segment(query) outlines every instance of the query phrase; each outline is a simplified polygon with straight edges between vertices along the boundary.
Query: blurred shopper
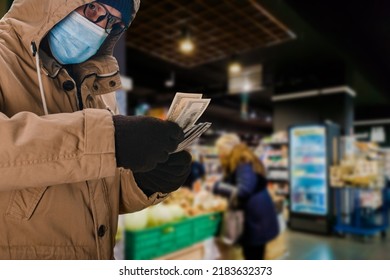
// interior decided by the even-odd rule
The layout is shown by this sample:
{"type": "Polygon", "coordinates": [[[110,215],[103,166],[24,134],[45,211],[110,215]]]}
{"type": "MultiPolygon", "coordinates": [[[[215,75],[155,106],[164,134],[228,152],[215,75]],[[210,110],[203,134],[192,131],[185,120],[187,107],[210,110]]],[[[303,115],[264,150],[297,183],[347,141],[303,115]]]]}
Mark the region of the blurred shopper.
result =
{"type": "Polygon", "coordinates": [[[112,259],[117,228],[118,214],[137,211],[162,201],[166,195],[180,187],[190,172],[191,155],[187,152],[171,154],[185,137],[178,124],[149,117],[118,116],[114,92],[121,87],[118,64],[112,54],[114,46],[119,38],[130,25],[140,5],[139,0],[102,0],[97,2],[88,0],[15,0],[10,10],[0,21],[0,206],[0,259],[112,259]]]}
{"type": "Polygon", "coordinates": [[[265,247],[267,243],[278,235],[279,231],[277,216],[273,202],[267,190],[267,184],[264,167],[256,156],[240,139],[236,134],[225,134],[218,139],[216,143],[223,171],[223,180],[216,182],[213,186],[213,192],[229,198],[231,208],[236,209],[243,209],[244,213],[244,221],[243,234],[239,242],[243,249],[244,258],[248,260],[259,260],[264,259],[265,247]]]}
{"type": "Polygon", "coordinates": [[[198,184],[200,185],[205,180],[206,172],[205,166],[203,160],[203,156],[201,155],[195,156],[192,153],[191,171],[184,184],[182,185],[190,188],[194,188],[194,184],[200,183],[198,184]]]}

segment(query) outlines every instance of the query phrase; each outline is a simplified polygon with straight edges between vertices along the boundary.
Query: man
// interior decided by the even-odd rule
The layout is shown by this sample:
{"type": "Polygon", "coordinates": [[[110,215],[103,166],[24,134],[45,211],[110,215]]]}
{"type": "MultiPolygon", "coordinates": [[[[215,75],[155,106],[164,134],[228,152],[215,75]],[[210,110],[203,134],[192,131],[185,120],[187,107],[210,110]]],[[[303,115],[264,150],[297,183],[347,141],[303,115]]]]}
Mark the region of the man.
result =
{"type": "Polygon", "coordinates": [[[172,153],[183,138],[183,130],[174,123],[149,117],[117,116],[114,91],[120,88],[118,63],[112,55],[113,47],[118,39],[129,26],[139,7],[139,0],[102,0],[98,2],[83,0],[15,0],[10,10],[0,21],[0,222],[0,259],[112,259],[118,214],[134,212],[160,202],[171,192],[177,189],[189,174],[191,158],[188,152],[172,153]]]}

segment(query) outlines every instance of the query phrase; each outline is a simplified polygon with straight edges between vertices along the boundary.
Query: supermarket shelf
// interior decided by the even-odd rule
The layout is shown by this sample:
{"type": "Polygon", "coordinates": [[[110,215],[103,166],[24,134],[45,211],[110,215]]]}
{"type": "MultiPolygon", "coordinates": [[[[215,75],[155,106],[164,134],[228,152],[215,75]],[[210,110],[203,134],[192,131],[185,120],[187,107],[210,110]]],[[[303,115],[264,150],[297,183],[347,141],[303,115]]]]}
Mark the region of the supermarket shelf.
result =
{"type": "Polygon", "coordinates": [[[289,183],[289,180],[287,179],[269,178],[267,178],[268,182],[283,183],[289,183]]]}
{"type": "Polygon", "coordinates": [[[276,166],[269,165],[268,164],[267,169],[282,169],[283,170],[288,169],[288,166],[278,166],[274,165],[276,166]]]}
{"type": "Polygon", "coordinates": [[[278,146],[287,145],[290,143],[286,142],[271,142],[267,143],[262,143],[262,145],[269,146],[278,146]]]}
{"type": "Polygon", "coordinates": [[[297,179],[316,179],[325,180],[326,178],[327,177],[316,175],[295,175],[293,176],[297,179]]]}
{"type": "Polygon", "coordinates": [[[304,188],[297,188],[296,191],[297,195],[298,193],[305,194],[317,194],[319,193],[319,189],[314,188],[316,187],[312,187],[308,188],[306,187],[304,188]]]}
{"type": "Polygon", "coordinates": [[[283,154],[280,152],[276,152],[272,153],[266,156],[269,158],[274,158],[277,157],[275,158],[283,157],[283,154]]]}
{"type": "Polygon", "coordinates": [[[326,164],[326,162],[316,162],[318,163],[314,162],[310,162],[300,163],[295,162],[294,164],[300,166],[306,166],[319,165],[321,166],[326,164]]]}
{"type": "Polygon", "coordinates": [[[216,154],[208,154],[204,155],[206,159],[219,159],[219,156],[216,154]]]}
{"type": "Polygon", "coordinates": [[[288,191],[276,190],[275,193],[276,195],[283,196],[288,196],[289,194],[289,192],[288,191]]]}

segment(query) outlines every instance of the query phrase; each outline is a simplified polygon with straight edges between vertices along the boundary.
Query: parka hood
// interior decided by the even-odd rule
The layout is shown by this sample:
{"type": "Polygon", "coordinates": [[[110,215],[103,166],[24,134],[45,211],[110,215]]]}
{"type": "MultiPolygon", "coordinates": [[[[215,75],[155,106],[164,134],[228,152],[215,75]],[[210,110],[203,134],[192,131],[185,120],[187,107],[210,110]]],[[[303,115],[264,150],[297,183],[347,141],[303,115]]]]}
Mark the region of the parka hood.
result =
{"type": "MultiPolygon", "coordinates": [[[[9,48],[8,52],[14,58],[18,59],[25,69],[24,72],[28,69],[35,69],[36,76],[29,75],[31,79],[36,79],[34,84],[38,86],[43,109],[45,116],[50,113],[46,100],[45,86],[45,82],[42,78],[43,73],[52,79],[56,78],[63,66],[57,62],[51,56],[47,56],[44,51],[40,51],[41,44],[42,40],[51,29],[73,11],[77,8],[93,1],[91,0],[14,0],[10,9],[0,22],[0,34],[2,38],[7,44],[9,48]]],[[[92,76],[96,78],[106,77],[110,76],[115,82],[115,86],[107,87],[101,87],[97,94],[104,94],[112,92],[121,87],[118,64],[116,60],[113,56],[113,50],[116,43],[122,34],[114,36],[108,36],[96,54],[83,63],[73,65],[73,73],[78,72],[79,75],[72,77],[80,83],[84,82],[87,77],[92,76]]],[[[140,0],[133,0],[134,3],[131,18],[134,19],[135,15],[139,8],[140,0]]],[[[46,87],[50,87],[47,82],[46,87]]]]}
{"type": "MultiPolygon", "coordinates": [[[[92,2],[91,0],[14,0],[14,1],[10,9],[3,19],[13,27],[26,49],[30,49],[32,41],[39,47],[40,43],[46,34],[59,22],[74,10],[83,5],[92,2]]],[[[109,36],[107,40],[110,40],[109,44],[104,44],[105,47],[112,47],[121,36],[113,37],[109,36]]],[[[134,0],[134,10],[131,18],[134,19],[135,15],[139,8],[140,0],[134,0]]]]}

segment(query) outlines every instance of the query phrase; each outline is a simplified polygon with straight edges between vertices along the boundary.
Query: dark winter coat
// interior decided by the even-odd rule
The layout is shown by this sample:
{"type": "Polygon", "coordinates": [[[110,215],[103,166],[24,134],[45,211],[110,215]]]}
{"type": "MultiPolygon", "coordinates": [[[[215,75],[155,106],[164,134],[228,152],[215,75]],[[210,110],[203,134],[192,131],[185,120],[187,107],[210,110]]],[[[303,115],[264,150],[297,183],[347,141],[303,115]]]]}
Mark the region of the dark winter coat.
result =
{"type": "Polygon", "coordinates": [[[246,245],[255,246],[264,244],[276,237],[279,233],[279,229],[276,210],[273,202],[266,188],[267,182],[264,177],[254,172],[250,163],[243,163],[238,165],[234,172],[226,176],[223,182],[217,183],[214,188],[214,193],[229,197],[236,196],[238,203],[237,207],[244,209],[244,231],[241,242],[242,245],[246,245]]]}

